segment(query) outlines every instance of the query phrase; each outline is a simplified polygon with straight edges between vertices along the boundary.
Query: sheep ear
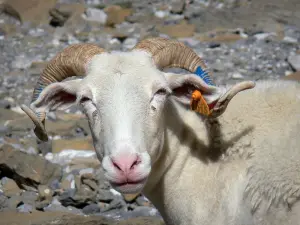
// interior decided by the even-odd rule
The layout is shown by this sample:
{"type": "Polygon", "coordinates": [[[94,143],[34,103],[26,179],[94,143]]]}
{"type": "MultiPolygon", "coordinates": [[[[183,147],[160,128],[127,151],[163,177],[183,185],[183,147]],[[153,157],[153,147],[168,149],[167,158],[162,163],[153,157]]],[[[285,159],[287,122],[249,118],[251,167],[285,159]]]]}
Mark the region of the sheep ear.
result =
{"type": "Polygon", "coordinates": [[[57,110],[64,110],[68,108],[73,105],[76,101],[77,97],[77,93],[81,83],[81,79],[77,79],[75,80],[71,80],[63,82],[59,82],[53,83],[49,85],[41,92],[39,96],[35,101],[31,103],[31,109],[32,109],[37,112],[45,112],[57,110]]]}
{"type": "Polygon", "coordinates": [[[197,76],[193,74],[181,74],[165,73],[169,86],[172,91],[172,95],[180,102],[186,105],[189,105],[192,97],[192,95],[195,90],[199,90],[201,92],[204,99],[207,103],[207,104],[211,104],[217,101],[224,93],[225,89],[215,86],[207,84],[207,83],[198,76],[197,76]]]}
{"type": "MultiPolygon", "coordinates": [[[[255,83],[251,81],[245,81],[234,85],[228,89],[224,87],[219,87],[208,84],[198,76],[193,74],[189,74],[185,75],[181,74],[165,73],[167,80],[172,91],[172,95],[180,102],[186,105],[191,105],[192,95],[195,90],[198,90],[201,94],[203,99],[208,107],[208,113],[202,113],[205,115],[212,117],[217,117],[224,113],[230,100],[238,93],[247,89],[255,87],[255,83]]],[[[201,113],[201,110],[195,110],[201,113]]]]}

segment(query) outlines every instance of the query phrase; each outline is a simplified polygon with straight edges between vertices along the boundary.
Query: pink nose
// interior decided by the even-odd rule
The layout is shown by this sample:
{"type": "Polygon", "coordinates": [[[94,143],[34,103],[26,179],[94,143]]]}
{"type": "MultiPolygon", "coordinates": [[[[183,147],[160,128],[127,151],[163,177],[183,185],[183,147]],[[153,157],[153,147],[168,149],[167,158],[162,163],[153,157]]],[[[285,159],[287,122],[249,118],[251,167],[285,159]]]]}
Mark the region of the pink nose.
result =
{"type": "Polygon", "coordinates": [[[121,155],[113,158],[112,161],[113,166],[119,171],[124,173],[127,174],[135,170],[135,167],[141,162],[140,157],[136,154],[129,154],[127,155],[121,155]]]}

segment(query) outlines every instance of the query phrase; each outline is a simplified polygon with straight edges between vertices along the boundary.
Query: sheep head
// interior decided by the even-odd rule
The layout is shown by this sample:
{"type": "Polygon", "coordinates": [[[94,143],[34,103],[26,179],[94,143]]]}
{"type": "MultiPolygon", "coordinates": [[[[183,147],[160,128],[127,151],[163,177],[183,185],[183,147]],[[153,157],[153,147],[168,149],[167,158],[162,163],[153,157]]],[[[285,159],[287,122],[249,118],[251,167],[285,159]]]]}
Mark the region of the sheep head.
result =
{"type": "Polygon", "coordinates": [[[227,92],[221,88],[208,84],[196,74],[180,75],[166,73],[161,70],[167,67],[180,67],[194,73],[199,67],[206,71],[206,66],[197,54],[181,43],[162,38],[152,38],[140,42],[132,51],[124,52],[107,53],[102,49],[94,45],[88,44],[73,45],[65,49],[50,62],[41,76],[34,91],[31,107],[21,106],[36,125],[35,132],[40,139],[47,140],[47,136],[44,124],[46,112],[58,109],[65,109],[73,104],[77,104],[81,106],[88,119],[97,156],[102,163],[106,176],[115,189],[123,193],[133,193],[140,192],[145,184],[154,162],[158,159],[164,143],[164,110],[166,101],[172,97],[184,104],[189,104],[192,91],[196,89],[201,90],[205,99],[209,104],[213,103],[216,112],[211,115],[216,116],[221,114],[232,97],[240,91],[254,86],[251,82],[239,84],[227,92]],[[72,75],[85,75],[82,79],[61,81],[72,75]]]}

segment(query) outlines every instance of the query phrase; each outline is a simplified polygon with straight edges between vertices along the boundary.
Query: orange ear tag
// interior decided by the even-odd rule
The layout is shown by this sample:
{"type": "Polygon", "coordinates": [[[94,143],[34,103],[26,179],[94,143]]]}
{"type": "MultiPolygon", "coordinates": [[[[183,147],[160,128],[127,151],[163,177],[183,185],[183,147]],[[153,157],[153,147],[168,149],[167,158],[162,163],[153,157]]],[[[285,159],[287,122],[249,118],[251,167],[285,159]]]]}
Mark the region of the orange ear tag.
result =
{"type": "Polygon", "coordinates": [[[191,101],[190,103],[191,109],[197,112],[207,116],[210,115],[211,111],[207,103],[203,97],[200,91],[196,90],[194,92],[193,90],[191,101]]]}

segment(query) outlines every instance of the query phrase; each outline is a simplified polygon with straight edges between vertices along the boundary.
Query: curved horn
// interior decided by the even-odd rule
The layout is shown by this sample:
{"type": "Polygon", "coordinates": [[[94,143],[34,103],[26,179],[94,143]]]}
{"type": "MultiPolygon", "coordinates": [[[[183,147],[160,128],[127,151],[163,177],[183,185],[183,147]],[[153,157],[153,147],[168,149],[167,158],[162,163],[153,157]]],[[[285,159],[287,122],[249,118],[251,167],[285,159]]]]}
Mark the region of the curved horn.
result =
{"type": "MultiPolygon", "coordinates": [[[[59,53],[51,60],[43,71],[41,75],[38,80],[33,92],[31,103],[32,103],[37,99],[44,88],[50,84],[55,82],[59,82],[69,77],[74,76],[81,76],[86,74],[86,68],[87,64],[91,58],[95,55],[105,52],[105,50],[94,44],[85,43],[81,44],[75,44],[68,47],[63,50],[59,53]]],[[[34,131],[36,135],[39,139],[43,141],[47,141],[48,137],[45,128],[45,122],[46,112],[35,112],[30,108],[25,105],[20,106],[26,114],[31,118],[36,127],[35,127],[34,131]]]]}
{"type": "Polygon", "coordinates": [[[147,52],[151,54],[154,61],[158,68],[161,69],[172,67],[176,67],[188,70],[190,72],[195,73],[201,77],[207,84],[213,85],[213,83],[209,76],[209,71],[202,58],[197,55],[193,50],[182,43],[178,41],[174,40],[170,40],[166,38],[157,37],[155,38],[151,38],[140,41],[132,50],[142,50],[147,52]]]}

